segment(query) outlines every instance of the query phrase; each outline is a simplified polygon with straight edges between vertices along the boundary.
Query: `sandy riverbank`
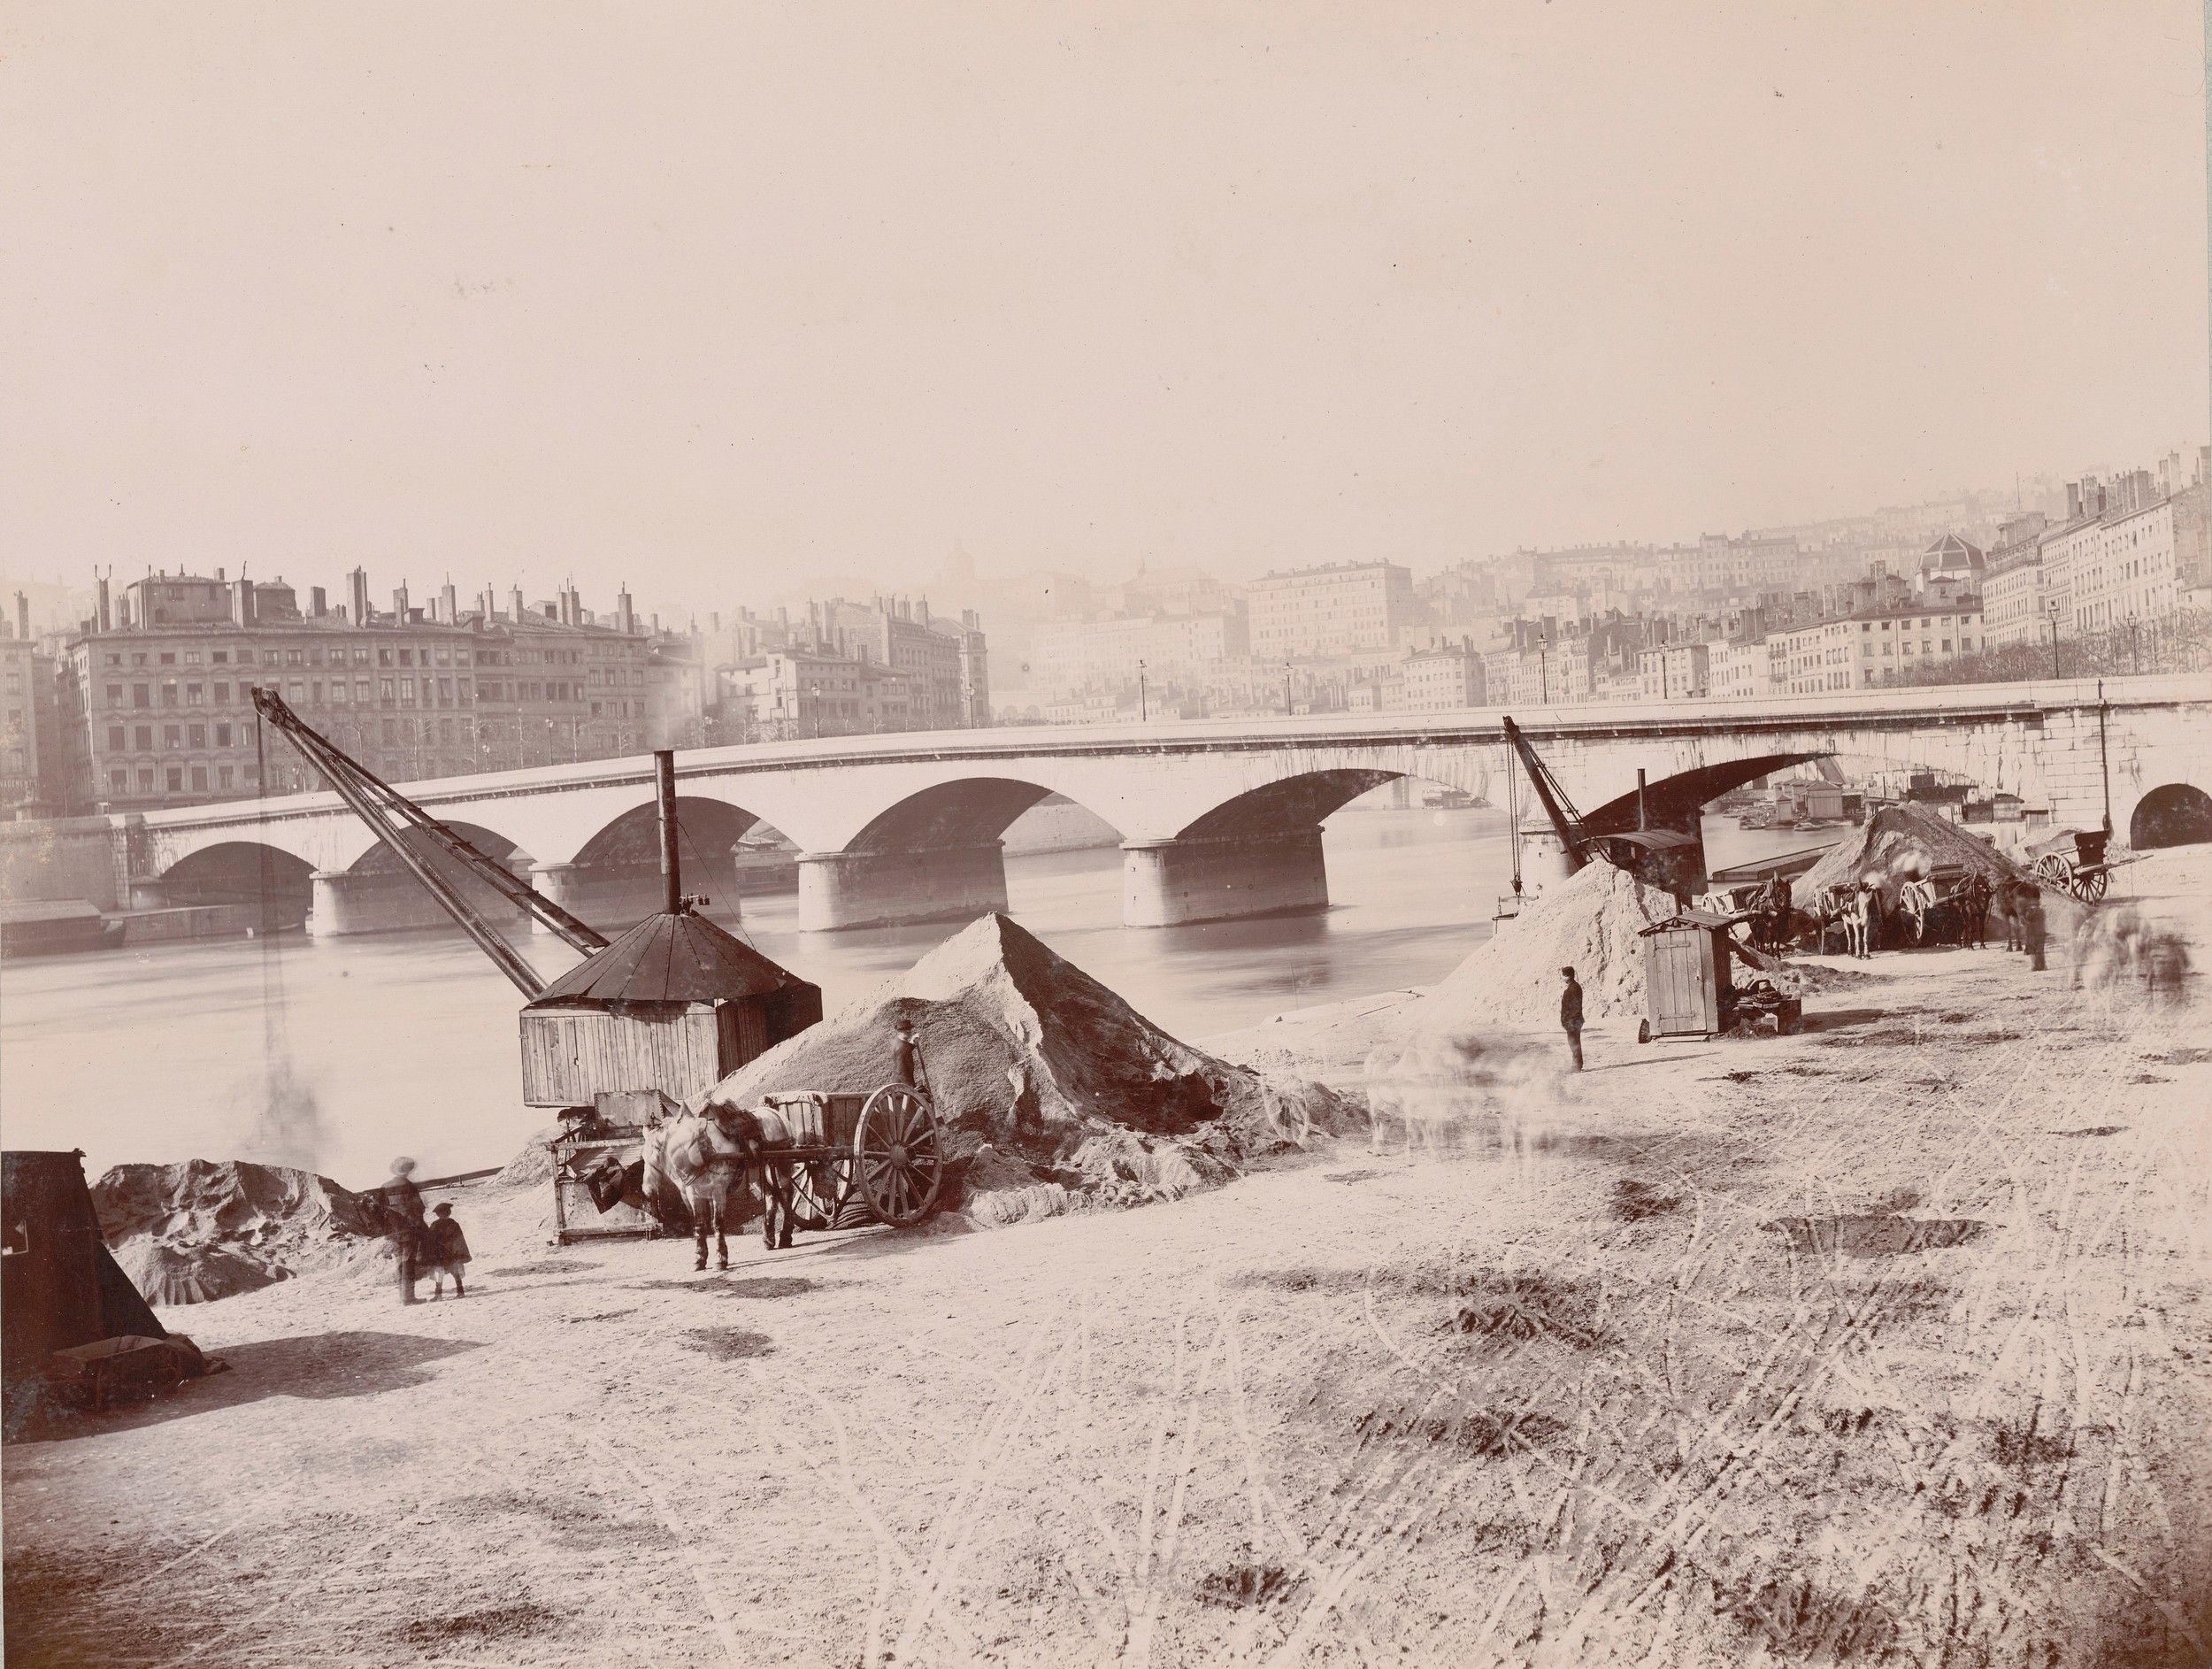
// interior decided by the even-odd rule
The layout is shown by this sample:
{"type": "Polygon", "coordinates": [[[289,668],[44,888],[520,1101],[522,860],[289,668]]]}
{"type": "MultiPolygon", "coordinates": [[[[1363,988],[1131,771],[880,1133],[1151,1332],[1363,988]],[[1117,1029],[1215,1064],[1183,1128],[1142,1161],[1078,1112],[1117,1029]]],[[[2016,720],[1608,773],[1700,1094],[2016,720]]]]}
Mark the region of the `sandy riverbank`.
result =
{"type": "MultiPolygon", "coordinates": [[[[1891,1654],[1911,1660],[2188,1662],[2211,1628],[2211,1315],[2204,1016],[2071,990],[2062,958],[2042,976],[1992,950],[1881,957],[1863,983],[1812,998],[1801,1038],[1639,1047],[1619,1024],[1592,1031],[1586,1074],[1547,1076],[1517,1108],[1435,1153],[1348,1142],[1184,1202],[995,1232],[815,1235],[775,1256],[749,1240],[729,1276],[693,1275],[687,1247],[646,1242],[549,1250],[538,1190],[456,1193],[479,1258],[469,1299],[402,1311],[387,1288],[308,1279],[165,1317],[234,1366],[165,1402],[5,1454],[11,1663],[612,1664],[938,1662],[1705,1663],[1891,1654]]],[[[1209,1042],[1225,1056],[1278,1048],[1341,1083],[1402,1004],[1380,997],[1209,1042]]],[[[2146,907],[2206,925],[2212,853],[2192,850],[2122,872],[2146,907]]]]}

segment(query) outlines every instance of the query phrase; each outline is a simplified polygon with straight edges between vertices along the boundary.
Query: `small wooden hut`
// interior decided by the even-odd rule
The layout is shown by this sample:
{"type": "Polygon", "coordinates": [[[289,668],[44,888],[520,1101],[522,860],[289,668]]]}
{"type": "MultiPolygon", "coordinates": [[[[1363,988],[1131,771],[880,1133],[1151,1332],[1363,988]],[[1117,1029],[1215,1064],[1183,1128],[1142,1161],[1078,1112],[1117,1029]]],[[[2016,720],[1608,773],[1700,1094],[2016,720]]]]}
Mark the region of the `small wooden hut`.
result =
{"type": "Polygon", "coordinates": [[[521,1011],[521,1043],[525,1101],[534,1107],[590,1107],[602,1094],[660,1091],[679,1103],[708,1088],[778,1042],[819,1021],[822,1014],[821,991],[686,907],[648,918],[551,984],[521,1011]]]}

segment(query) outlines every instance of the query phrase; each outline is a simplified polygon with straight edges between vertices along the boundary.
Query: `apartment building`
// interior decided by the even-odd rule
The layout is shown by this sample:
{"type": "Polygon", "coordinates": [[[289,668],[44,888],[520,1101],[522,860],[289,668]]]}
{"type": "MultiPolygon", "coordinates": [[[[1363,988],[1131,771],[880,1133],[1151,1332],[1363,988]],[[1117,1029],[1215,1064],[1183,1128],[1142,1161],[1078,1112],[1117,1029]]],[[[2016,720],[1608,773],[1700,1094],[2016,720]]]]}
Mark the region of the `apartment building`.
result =
{"type": "Polygon", "coordinates": [[[1409,569],[1386,562],[1335,565],[1268,575],[1247,588],[1251,653],[1262,660],[1345,654],[1394,647],[1402,629],[1416,623],[1421,616],[1409,569]]]}
{"type": "Polygon", "coordinates": [[[869,662],[907,679],[905,699],[910,722],[904,728],[924,729],[988,727],[992,721],[987,642],[976,612],[965,610],[957,619],[932,613],[926,598],[880,597],[865,605],[836,599],[810,604],[810,643],[796,645],[869,662]]]}
{"type": "Polygon", "coordinates": [[[1410,711],[1452,711],[1483,706],[1486,699],[1483,657],[1470,642],[1455,647],[1439,647],[1409,653],[1402,665],[1402,706],[1410,711]]]}
{"type": "Polygon", "coordinates": [[[2032,641],[2040,631],[2044,614],[2044,546],[2051,531],[2045,513],[2037,510],[2003,522],[1988,558],[1982,585],[1984,634],[1988,647],[2004,647],[2032,641]]]}
{"type": "Polygon", "coordinates": [[[388,611],[370,606],[365,573],[354,571],[348,603],[332,610],[317,587],[305,610],[284,583],[160,573],[127,586],[111,616],[107,581],[100,581],[97,614],[68,645],[58,690],[71,809],[142,810],[318,788],[319,780],[280,738],[260,734],[250,696],[256,685],[273,688],[311,726],[387,781],[409,781],[620,755],[699,742],[700,677],[681,641],[640,633],[624,595],[612,626],[588,622],[576,592],[530,606],[514,591],[507,611],[493,611],[488,592],[464,612],[450,584],[421,608],[399,587],[388,611]]]}
{"type": "Polygon", "coordinates": [[[2173,612],[2207,583],[2203,550],[2207,486],[2200,482],[2170,496],[2133,496],[2085,526],[2069,547],[2067,611],[2077,632],[2105,631],[2124,622],[2153,619],[2173,612]]]}
{"type": "Polygon", "coordinates": [[[1702,642],[1687,642],[1655,645],[1643,650],[1640,661],[1640,694],[1647,700],[1691,699],[1704,697],[1709,692],[1711,644],[1702,642]]]}
{"type": "Polygon", "coordinates": [[[38,815],[46,810],[47,787],[44,778],[54,761],[42,758],[42,742],[50,751],[54,672],[53,660],[40,653],[29,635],[27,605],[19,593],[16,621],[8,636],[0,637],[0,817],[38,815]]]}
{"type": "Polygon", "coordinates": [[[1202,688],[1217,665],[1248,656],[1250,650],[1247,617],[1240,610],[1212,613],[1046,622],[1036,628],[1031,651],[1031,687],[1056,698],[1118,689],[1137,683],[1141,669],[1150,682],[1161,688],[1202,688]]]}
{"type": "Polygon", "coordinates": [[[1900,682],[1918,668],[1984,650],[1979,600],[1966,596],[1949,605],[1887,604],[1841,616],[1803,622],[1773,633],[1776,688],[1783,694],[1805,694],[1871,688],[1900,682]]]}

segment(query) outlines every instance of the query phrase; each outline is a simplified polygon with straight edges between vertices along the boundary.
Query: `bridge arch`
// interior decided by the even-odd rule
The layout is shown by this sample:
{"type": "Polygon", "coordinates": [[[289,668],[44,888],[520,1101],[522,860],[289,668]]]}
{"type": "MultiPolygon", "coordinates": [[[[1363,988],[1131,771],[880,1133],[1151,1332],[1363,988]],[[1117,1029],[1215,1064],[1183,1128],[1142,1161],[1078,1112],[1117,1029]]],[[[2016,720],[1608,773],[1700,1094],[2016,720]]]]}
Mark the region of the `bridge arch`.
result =
{"type": "Polygon", "coordinates": [[[1311,771],[1278,780],[1233,796],[1186,825],[1175,836],[1179,840],[1213,840],[1246,838],[1317,824],[1354,799],[1385,782],[1417,773],[1393,769],[1347,767],[1311,771]]]}
{"type": "Polygon", "coordinates": [[[877,814],[846,845],[847,851],[885,852],[927,848],[981,845],[999,840],[1016,819],[1055,792],[1079,805],[1082,800],[1057,789],[1020,779],[1003,777],[963,777],[917,790],[877,814]]]}
{"type": "Polygon", "coordinates": [[[2212,796],[2193,784],[2173,781],[2151,789],[2139,801],[2130,819],[2128,839],[2130,846],[2139,850],[2212,842],[2212,796]]]}
{"type": "Polygon", "coordinates": [[[1081,806],[1084,799],[1061,787],[1011,777],[961,774],[914,788],[866,820],[838,850],[803,853],[799,863],[800,924],[803,929],[818,930],[913,921],[960,920],[1008,907],[1002,836],[1019,817],[1054,794],[1081,806]]]}
{"type": "MultiPolygon", "coordinates": [[[[505,863],[529,857],[513,839],[495,830],[467,821],[448,820],[446,826],[488,857],[505,863]]],[[[353,875],[399,874],[408,873],[404,865],[381,841],[374,841],[346,870],[353,875]]],[[[442,865],[452,862],[429,837],[410,831],[403,837],[412,849],[434,857],[442,865]]]]}
{"type": "Polygon", "coordinates": [[[132,902],[152,906],[229,905],[243,907],[246,918],[239,927],[273,927],[297,926],[306,919],[311,898],[313,865],[295,853],[260,841],[235,840],[217,842],[196,848],[169,865],[151,886],[140,890],[132,902]]]}
{"type": "MultiPolygon", "coordinates": [[[[765,823],[761,814],[723,796],[679,794],[674,805],[680,833],[680,855],[685,862],[720,860],[737,842],[765,823]]],[[[568,861],[580,865],[614,865],[658,862],[659,846],[657,805],[649,801],[633,807],[607,822],[581,844],[568,861]]]]}

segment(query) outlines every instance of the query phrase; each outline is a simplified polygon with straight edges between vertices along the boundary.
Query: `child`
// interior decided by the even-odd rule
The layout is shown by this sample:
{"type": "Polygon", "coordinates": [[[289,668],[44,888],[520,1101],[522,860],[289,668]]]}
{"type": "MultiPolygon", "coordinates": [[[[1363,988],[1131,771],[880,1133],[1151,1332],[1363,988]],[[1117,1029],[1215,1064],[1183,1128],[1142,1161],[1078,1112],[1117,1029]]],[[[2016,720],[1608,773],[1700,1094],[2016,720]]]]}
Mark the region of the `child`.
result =
{"type": "Polygon", "coordinates": [[[452,1205],[442,1202],[434,1208],[434,1219],[427,1227],[427,1249],[425,1259],[434,1281],[434,1299],[442,1297],[444,1282],[449,1274],[452,1278],[457,1300],[464,1296],[463,1281],[464,1267],[472,1258],[461,1226],[451,1217],[452,1205]]]}

